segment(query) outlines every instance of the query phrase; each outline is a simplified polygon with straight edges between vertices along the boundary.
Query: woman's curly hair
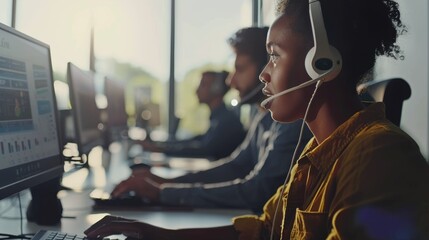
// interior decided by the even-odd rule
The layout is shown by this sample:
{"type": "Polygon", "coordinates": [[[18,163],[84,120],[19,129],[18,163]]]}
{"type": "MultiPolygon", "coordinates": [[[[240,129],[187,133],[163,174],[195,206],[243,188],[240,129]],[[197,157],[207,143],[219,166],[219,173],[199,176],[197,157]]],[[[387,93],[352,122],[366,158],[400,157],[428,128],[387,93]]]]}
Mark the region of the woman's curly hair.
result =
{"type": "MultiPolygon", "coordinates": [[[[402,22],[398,3],[393,0],[318,0],[320,1],[329,42],[337,48],[343,56],[343,65],[352,76],[354,78],[362,78],[366,73],[372,69],[375,63],[375,58],[382,55],[399,59],[403,59],[403,54],[396,42],[399,35],[404,33],[408,30],[402,22]]],[[[309,26],[305,30],[307,34],[311,34],[310,22],[308,8],[309,3],[305,0],[277,0],[276,9],[276,15],[280,15],[285,14],[294,16],[296,20],[304,24],[303,26],[309,26]]]]}
{"type": "MultiPolygon", "coordinates": [[[[375,36],[379,39],[380,43],[376,48],[376,56],[385,55],[397,59],[402,53],[399,46],[396,44],[397,36],[404,33],[407,31],[405,26],[400,19],[400,15],[398,3],[394,1],[390,0],[384,0],[382,5],[379,5],[381,12],[389,17],[387,18],[381,18],[386,22],[375,23],[375,36]],[[384,27],[388,25],[390,27],[384,27]]],[[[375,13],[379,12],[374,9],[375,13]]]]}

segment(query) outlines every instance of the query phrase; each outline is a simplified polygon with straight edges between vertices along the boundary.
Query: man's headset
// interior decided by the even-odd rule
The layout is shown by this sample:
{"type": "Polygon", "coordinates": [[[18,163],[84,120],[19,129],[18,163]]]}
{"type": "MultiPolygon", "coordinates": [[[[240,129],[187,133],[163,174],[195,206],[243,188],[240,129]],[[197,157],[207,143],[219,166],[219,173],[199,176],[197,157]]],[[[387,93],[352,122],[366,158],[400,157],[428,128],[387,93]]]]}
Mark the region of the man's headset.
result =
{"type": "Polygon", "coordinates": [[[312,79],[297,86],[285,90],[267,98],[260,104],[264,108],[269,102],[278,97],[296,90],[306,87],[319,81],[324,82],[332,80],[340,73],[342,66],[342,59],[341,55],[337,49],[329,44],[327,35],[324,23],[323,16],[319,0],[309,0],[309,13],[313,35],[314,45],[307,54],[305,60],[305,67],[308,74],[312,79]]]}
{"type": "Polygon", "coordinates": [[[255,87],[244,96],[240,99],[239,104],[240,105],[247,103],[248,103],[249,100],[253,98],[260,93],[264,86],[262,83],[258,83],[255,87]]]}

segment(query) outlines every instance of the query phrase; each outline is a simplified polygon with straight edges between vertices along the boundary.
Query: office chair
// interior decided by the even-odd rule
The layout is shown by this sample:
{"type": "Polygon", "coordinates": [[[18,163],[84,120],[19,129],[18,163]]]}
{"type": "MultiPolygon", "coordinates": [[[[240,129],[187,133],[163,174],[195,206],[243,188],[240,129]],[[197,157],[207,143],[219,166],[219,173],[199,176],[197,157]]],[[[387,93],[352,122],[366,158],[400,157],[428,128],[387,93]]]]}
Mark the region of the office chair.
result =
{"type": "Polygon", "coordinates": [[[357,89],[360,94],[362,101],[368,101],[383,102],[385,105],[386,114],[386,118],[393,122],[395,125],[400,126],[403,102],[411,97],[411,89],[408,83],[404,79],[400,78],[391,78],[383,80],[367,82],[359,85],[357,89]]]}

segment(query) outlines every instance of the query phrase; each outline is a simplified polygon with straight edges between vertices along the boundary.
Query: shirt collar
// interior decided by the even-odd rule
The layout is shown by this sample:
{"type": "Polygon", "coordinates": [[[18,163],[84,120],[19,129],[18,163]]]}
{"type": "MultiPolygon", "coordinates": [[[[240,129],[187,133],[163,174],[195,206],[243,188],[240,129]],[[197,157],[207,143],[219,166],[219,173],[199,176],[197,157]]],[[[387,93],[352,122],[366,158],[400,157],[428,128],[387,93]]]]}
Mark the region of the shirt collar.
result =
{"type": "Polygon", "coordinates": [[[356,113],[345,122],[338,127],[334,132],[319,145],[313,136],[302,155],[305,158],[320,171],[325,171],[329,169],[332,164],[336,161],[348,145],[360,131],[375,121],[385,119],[385,107],[383,103],[374,103],[361,111],[356,113]]]}

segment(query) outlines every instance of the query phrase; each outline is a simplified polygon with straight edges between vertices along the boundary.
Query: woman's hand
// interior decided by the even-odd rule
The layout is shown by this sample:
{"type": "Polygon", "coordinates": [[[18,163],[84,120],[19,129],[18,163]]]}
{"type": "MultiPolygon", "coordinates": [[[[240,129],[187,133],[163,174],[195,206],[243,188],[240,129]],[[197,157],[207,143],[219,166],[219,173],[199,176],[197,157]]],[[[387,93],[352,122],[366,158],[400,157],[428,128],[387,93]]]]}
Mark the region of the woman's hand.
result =
{"type": "Polygon", "coordinates": [[[111,235],[122,234],[130,238],[144,240],[164,240],[168,239],[181,240],[194,240],[199,239],[216,240],[220,239],[229,240],[229,239],[233,240],[238,239],[238,233],[232,225],[228,226],[215,227],[211,228],[196,228],[172,230],[158,227],[145,223],[134,220],[127,219],[115,216],[107,216],[102,219],[93,225],[84,232],[89,238],[103,238],[111,235]]]}
{"type": "Polygon", "coordinates": [[[121,234],[132,238],[143,239],[144,224],[135,220],[127,219],[115,216],[110,215],[103,218],[83,232],[90,238],[102,238],[110,235],[121,234]]]}

